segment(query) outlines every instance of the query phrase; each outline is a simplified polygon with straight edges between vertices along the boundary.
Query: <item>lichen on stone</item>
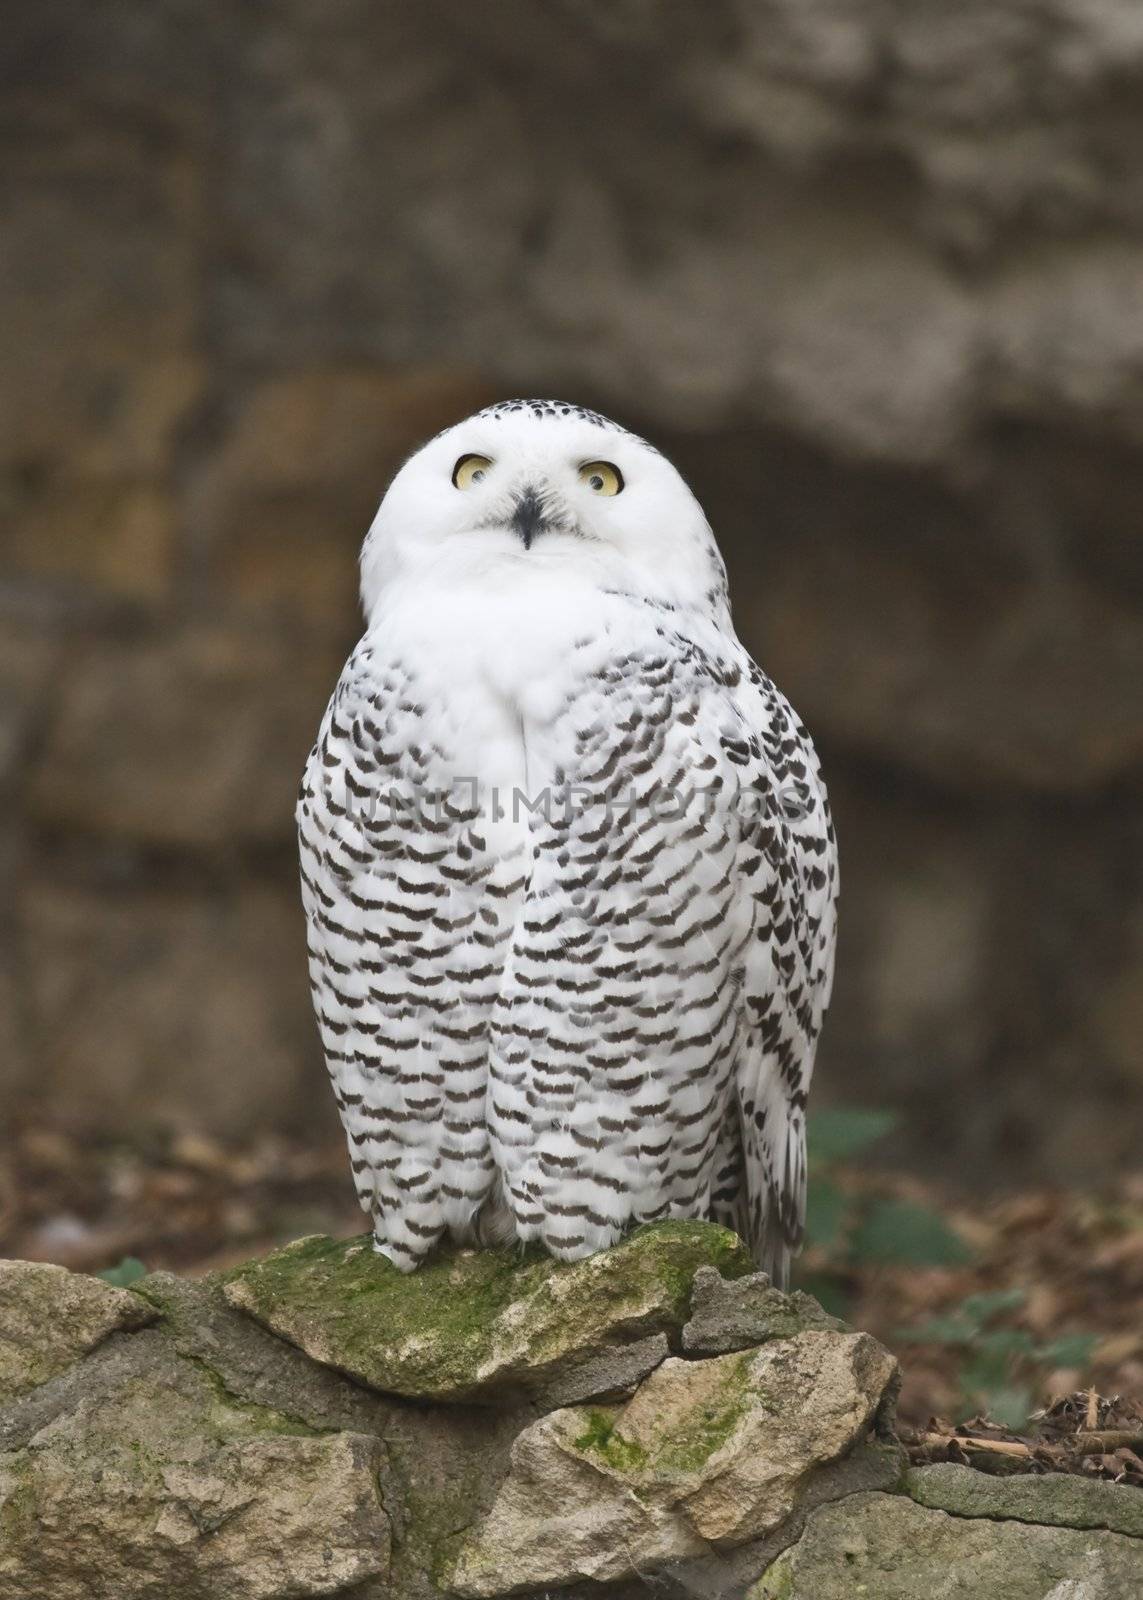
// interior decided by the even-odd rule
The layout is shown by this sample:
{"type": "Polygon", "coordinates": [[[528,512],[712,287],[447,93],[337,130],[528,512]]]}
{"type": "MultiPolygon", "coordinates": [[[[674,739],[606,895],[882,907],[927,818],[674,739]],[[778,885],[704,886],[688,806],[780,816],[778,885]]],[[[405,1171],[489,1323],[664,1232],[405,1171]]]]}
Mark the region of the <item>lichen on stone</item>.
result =
{"type": "Polygon", "coordinates": [[[656,1467],[666,1474],[698,1472],[730,1440],[740,1422],[751,1408],[770,1409],[769,1396],[752,1381],[752,1366],[749,1352],[729,1359],[720,1374],[718,1387],[695,1406],[683,1425],[675,1429],[663,1441],[656,1456],[656,1467]]]}

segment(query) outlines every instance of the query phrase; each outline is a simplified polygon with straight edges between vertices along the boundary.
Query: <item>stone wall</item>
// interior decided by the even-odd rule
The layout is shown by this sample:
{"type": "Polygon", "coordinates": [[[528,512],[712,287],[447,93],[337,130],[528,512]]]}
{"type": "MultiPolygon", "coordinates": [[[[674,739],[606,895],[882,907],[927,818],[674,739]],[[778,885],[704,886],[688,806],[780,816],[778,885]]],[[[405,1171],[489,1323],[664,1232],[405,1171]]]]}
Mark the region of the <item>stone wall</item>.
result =
{"type": "Polygon", "coordinates": [[[510,1252],[448,1252],[406,1277],[359,1240],[301,1239],[270,1256],[198,1282],[152,1273],[125,1290],[42,1263],[0,1262],[0,1585],[11,1600],[286,1600],[335,1595],[347,1600],[492,1600],[513,1595],[569,1600],[821,1600],[867,1594],[881,1600],[983,1595],[992,1600],[1135,1600],[1143,1583],[1143,1496],[1137,1487],[1066,1474],[997,1477],[952,1463],[910,1469],[892,1430],[897,1362],[876,1340],[828,1317],[807,1294],[781,1295],[751,1265],[736,1237],[706,1224],[666,1224],[572,1266],[510,1252]]]}
{"type": "Polygon", "coordinates": [[[697,11],[662,0],[571,0],[247,6],[41,0],[8,18],[2,49],[0,316],[9,335],[0,412],[3,574],[0,578],[0,1093],[112,1132],[159,1123],[332,1125],[308,1009],[289,828],[295,782],[328,689],[355,631],[354,552],[388,474],[417,439],[496,394],[563,392],[617,414],[674,453],[705,501],[730,558],[740,629],[818,734],[836,800],[843,855],[843,930],[837,998],[821,1059],[821,1093],[904,1108],[899,1156],[982,1181],[1055,1172],[1085,1177],[1135,1156],[1143,1083],[1143,783],[1143,24],[1131,0],[974,0],[953,12],[935,0],[720,0],[697,11]]]}

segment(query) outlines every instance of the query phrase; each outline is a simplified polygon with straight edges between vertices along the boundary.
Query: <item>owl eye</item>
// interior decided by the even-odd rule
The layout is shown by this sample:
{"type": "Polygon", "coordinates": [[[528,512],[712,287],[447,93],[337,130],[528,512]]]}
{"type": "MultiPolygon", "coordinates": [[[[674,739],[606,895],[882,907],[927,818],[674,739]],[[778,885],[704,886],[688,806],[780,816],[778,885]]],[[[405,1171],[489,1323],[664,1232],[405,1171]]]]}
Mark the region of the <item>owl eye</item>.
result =
{"type": "Polygon", "coordinates": [[[624,487],[624,479],[619,469],[614,464],[604,461],[594,461],[583,464],[579,469],[578,474],[579,481],[597,495],[611,497],[620,493],[624,487]]]}
{"type": "Polygon", "coordinates": [[[454,486],[462,490],[470,488],[483,481],[492,465],[491,459],[479,454],[469,453],[459,458],[454,466],[451,480],[454,486]]]}

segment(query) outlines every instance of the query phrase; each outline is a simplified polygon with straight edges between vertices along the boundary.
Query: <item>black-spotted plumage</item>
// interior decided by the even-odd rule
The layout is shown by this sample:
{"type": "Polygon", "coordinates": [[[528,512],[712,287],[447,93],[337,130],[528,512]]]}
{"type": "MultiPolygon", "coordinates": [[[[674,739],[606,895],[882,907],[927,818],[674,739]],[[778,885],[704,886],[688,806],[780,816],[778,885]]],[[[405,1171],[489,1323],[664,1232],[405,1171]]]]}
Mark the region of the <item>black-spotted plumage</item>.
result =
{"type": "Polygon", "coordinates": [[[442,434],[401,470],[362,553],[368,628],[335,693],[305,773],[298,813],[315,1004],[363,1204],[372,1212],[378,1249],[410,1268],[444,1232],[463,1240],[537,1239],[565,1259],[604,1247],[638,1222],[710,1215],[736,1228],[779,1279],[800,1237],[805,1201],[805,1109],[815,1046],[832,979],[837,854],[817,762],[806,729],[732,634],[718,553],[689,491],[659,453],[596,415],[552,402],[511,402],[442,434]],[[490,481],[471,496],[443,490],[456,457],[485,456],[490,481]],[[606,505],[576,474],[603,457],[623,467],[606,505]],[[513,519],[523,494],[543,504],[540,532],[525,544],[513,519]]]}

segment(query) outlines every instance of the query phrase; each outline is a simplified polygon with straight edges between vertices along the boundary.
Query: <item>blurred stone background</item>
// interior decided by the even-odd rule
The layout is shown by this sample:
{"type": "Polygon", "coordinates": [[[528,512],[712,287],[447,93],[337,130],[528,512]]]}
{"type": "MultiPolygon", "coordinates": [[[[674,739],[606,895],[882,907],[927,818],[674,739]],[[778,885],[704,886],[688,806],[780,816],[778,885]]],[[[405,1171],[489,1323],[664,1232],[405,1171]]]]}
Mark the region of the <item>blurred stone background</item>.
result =
{"type": "Polygon", "coordinates": [[[553,393],[595,405],[655,439],[691,477],[727,552],[740,632],[815,730],[836,802],[844,867],[839,985],[819,1064],[819,1098],[900,1107],[906,1119],[891,1158],[980,1187],[1044,1176],[1086,1180],[1139,1158],[1143,1087],[1143,12],[1133,0],[667,0],[328,0],[328,4],[40,0],[6,8],[0,38],[0,327],[0,1097],[8,1114],[129,1138],[167,1125],[225,1133],[334,1127],[309,1009],[290,822],[296,781],[325,700],[356,630],[355,551],[391,470],[419,439],[495,396],[553,393]]]}

